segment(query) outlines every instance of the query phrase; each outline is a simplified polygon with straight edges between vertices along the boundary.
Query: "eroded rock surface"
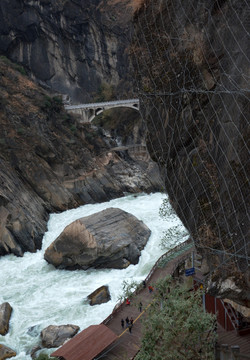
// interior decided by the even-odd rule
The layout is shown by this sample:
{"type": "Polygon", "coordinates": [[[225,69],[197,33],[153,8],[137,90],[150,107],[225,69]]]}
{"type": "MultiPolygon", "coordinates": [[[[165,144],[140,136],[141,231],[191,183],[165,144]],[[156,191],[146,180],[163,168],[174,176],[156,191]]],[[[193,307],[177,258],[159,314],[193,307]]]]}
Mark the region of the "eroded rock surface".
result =
{"type": "Polygon", "coordinates": [[[137,264],[141,251],[146,244],[151,232],[149,228],[134,216],[120,209],[110,208],[95,214],[79,219],[68,225],[55,241],[46,249],[44,256],[46,260],[57,268],[74,269],[80,268],[85,269],[90,267],[101,268],[124,268],[130,264],[137,264]]]}
{"type": "Polygon", "coordinates": [[[128,80],[129,76],[128,69],[128,35],[131,25],[135,4],[134,0],[111,1],[91,0],[46,1],[42,0],[36,1],[12,0],[11,4],[8,0],[2,0],[0,4],[1,29],[0,40],[0,51],[13,60],[24,65],[35,79],[44,85],[51,88],[55,91],[69,95],[74,101],[89,101],[92,94],[98,92],[104,82],[118,87],[119,96],[126,96],[130,87],[128,80]]]}
{"type": "Polygon", "coordinates": [[[249,133],[249,98],[247,94],[249,87],[248,79],[249,59],[249,34],[246,29],[248,25],[247,16],[249,10],[246,4],[237,0],[227,1],[195,1],[179,2],[166,1],[158,7],[153,1],[145,0],[136,16],[136,36],[133,44],[135,73],[137,74],[137,87],[141,92],[141,109],[149,131],[148,148],[153,159],[157,161],[164,174],[166,188],[173,207],[194,240],[198,251],[206,262],[206,274],[211,279],[209,291],[215,295],[225,296],[246,306],[250,307],[249,259],[250,255],[249,238],[249,175],[249,149],[248,145],[249,133]],[[152,42],[152,33],[157,35],[152,42]]]}
{"type": "Polygon", "coordinates": [[[8,302],[7,302],[0,304],[0,335],[6,335],[9,329],[9,323],[12,311],[12,308],[8,302]]]}
{"type": "Polygon", "coordinates": [[[101,286],[89,295],[88,296],[89,303],[91,306],[108,302],[111,298],[108,286],[101,286]]]}
{"type": "Polygon", "coordinates": [[[9,60],[0,58],[0,73],[5,75],[0,77],[0,126],[1,130],[0,143],[0,256],[12,253],[20,257],[27,251],[34,252],[40,248],[43,235],[46,230],[47,222],[50,213],[63,211],[88,203],[103,202],[114,198],[123,196],[125,192],[134,193],[159,191],[162,187],[158,166],[149,159],[144,140],[145,131],[136,111],[136,117],[131,118],[131,112],[124,117],[122,122],[123,126],[130,124],[126,133],[129,149],[117,147],[116,140],[105,135],[102,129],[86,124],[79,124],[77,120],[65,112],[59,98],[53,96],[16,70],[15,64],[11,64],[9,60]]]}
{"type": "Polygon", "coordinates": [[[42,330],[41,333],[42,346],[48,348],[58,347],[62,345],[67,339],[71,338],[75,335],[76,335],[80,328],[78,326],[69,324],[67,325],[61,325],[59,326],[51,325],[42,330]]]}
{"type": "Polygon", "coordinates": [[[14,357],[17,355],[15,351],[8,347],[4,345],[0,344],[0,360],[4,360],[9,358],[14,357]]]}

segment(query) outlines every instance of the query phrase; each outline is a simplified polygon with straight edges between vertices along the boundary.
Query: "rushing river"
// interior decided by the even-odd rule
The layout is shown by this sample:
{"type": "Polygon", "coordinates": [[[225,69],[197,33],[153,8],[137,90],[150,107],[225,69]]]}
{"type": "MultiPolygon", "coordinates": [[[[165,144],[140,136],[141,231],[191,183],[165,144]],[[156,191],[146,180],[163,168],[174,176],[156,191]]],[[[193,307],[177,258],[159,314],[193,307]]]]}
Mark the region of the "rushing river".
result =
{"type": "MultiPolygon", "coordinates": [[[[84,206],[58,214],[51,214],[48,224],[48,231],[44,234],[42,250],[34,254],[26,253],[21,259],[11,255],[0,258],[0,303],[9,302],[13,309],[9,332],[4,336],[0,336],[0,344],[4,344],[17,352],[16,360],[27,360],[32,358],[27,354],[39,341],[40,331],[50,325],[74,324],[79,326],[81,330],[93,324],[98,324],[108,316],[116,304],[122,292],[122,284],[124,280],[128,281],[132,280],[141,281],[145,278],[157,259],[166,251],[160,245],[164,232],[170,229],[184,229],[177,217],[172,216],[168,219],[162,219],[159,215],[159,210],[165,195],[158,193],[148,195],[142,194],[136,196],[130,195],[104,203],[84,206]],[[77,219],[108,208],[109,207],[117,207],[134,215],[141,220],[151,229],[152,233],[137,265],[130,265],[127,269],[119,270],[78,270],[74,271],[58,270],[44,260],[43,255],[45,250],[56,238],[68,224],[77,219]],[[87,305],[86,296],[102,285],[108,285],[111,293],[111,299],[108,303],[94,306],[87,305]]],[[[175,244],[183,241],[183,237],[177,234],[169,240],[169,248],[175,244]]]]}

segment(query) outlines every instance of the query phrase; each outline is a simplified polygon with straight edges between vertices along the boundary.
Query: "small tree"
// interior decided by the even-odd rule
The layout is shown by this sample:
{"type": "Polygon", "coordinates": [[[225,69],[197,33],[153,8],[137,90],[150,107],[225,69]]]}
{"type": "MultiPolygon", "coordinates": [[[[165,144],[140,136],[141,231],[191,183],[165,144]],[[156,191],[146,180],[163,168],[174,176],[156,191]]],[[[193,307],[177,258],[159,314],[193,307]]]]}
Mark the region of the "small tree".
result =
{"type": "Polygon", "coordinates": [[[58,358],[53,357],[49,357],[51,356],[43,353],[40,353],[38,357],[37,356],[36,360],[58,360],[58,358]]]}
{"type": "Polygon", "coordinates": [[[143,336],[141,349],[136,358],[136,360],[206,360],[210,360],[214,359],[214,347],[216,336],[215,330],[216,319],[214,315],[205,312],[202,307],[202,294],[201,290],[195,291],[190,291],[183,285],[177,284],[173,284],[170,278],[166,278],[156,284],[156,291],[153,303],[150,307],[143,325],[143,336]]]}
{"type": "Polygon", "coordinates": [[[140,288],[142,285],[138,282],[133,280],[129,281],[131,282],[124,280],[122,284],[122,293],[118,298],[119,301],[122,302],[126,300],[128,297],[129,299],[133,298],[135,290],[140,288]]]}

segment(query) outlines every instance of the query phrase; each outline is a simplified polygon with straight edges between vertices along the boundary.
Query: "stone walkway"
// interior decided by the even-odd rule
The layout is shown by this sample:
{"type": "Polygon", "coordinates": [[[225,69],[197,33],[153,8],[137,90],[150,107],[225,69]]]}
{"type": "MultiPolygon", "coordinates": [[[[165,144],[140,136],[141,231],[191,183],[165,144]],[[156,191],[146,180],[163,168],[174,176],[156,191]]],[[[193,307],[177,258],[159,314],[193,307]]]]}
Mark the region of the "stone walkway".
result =
{"type": "MultiPolygon", "coordinates": [[[[149,307],[152,301],[153,293],[149,293],[148,287],[150,284],[154,285],[158,280],[170,274],[172,274],[178,264],[182,259],[190,257],[194,247],[189,247],[171,260],[169,260],[165,266],[160,268],[156,267],[152,274],[147,282],[146,288],[144,288],[136,295],[133,298],[130,305],[122,304],[118,311],[114,313],[110,318],[104,321],[105,325],[111,329],[115,334],[119,336],[118,340],[95,359],[122,360],[132,360],[140,349],[142,334],[142,324],[141,320],[143,319],[145,309],[149,307]],[[121,322],[121,318],[125,321],[126,317],[134,319],[134,325],[130,334],[128,329],[125,325],[122,329],[121,322]],[[142,312],[140,312],[139,307],[140,301],[143,305],[142,312]]],[[[243,337],[237,336],[236,331],[225,331],[218,323],[218,343],[219,345],[227,343],[230,345],[239,345],[241,354],[250,355],[250,334],[243,337]]]]}
{"type": "Polygon", "coordinates": [[[126,360],[133,359],[140,347],[142,335],[142,325],[141,320],[144,315],[144,310],[152,303],[153,293],[149,293],[148,286],[155,283],[160,279],[172,273],[174,269],[181,259],[189,256],[194,249],[193,246],[168,262],[166,266],[162,268],[158,268],[155,270],[147,283],[147,287],[143,289],[136,295],[133,298],[130,305],[123,304],[120,309],[105,325],[110,328],[113,332],[119,336],[119,340],[109,347],[102,355],[97,357],[97,359],[110,359],[108,360],[119,359],[126,360]],[[134,319],[134,324],[130,335],[129,329],[121,326],[121,319],[125,319],[127,316],[134,319]],[[141,301],[143,305],[142,312],[139,311],[139,304],[141,301]]]}

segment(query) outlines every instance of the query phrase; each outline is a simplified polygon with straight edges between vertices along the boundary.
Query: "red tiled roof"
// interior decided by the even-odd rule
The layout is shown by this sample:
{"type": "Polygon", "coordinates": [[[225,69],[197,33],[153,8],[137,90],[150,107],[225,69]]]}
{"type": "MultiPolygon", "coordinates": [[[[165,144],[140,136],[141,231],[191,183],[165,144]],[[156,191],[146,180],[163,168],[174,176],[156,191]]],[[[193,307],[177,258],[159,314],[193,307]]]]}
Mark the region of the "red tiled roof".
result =
{"type": "Polygon", "coordinates": [[[115,333],[104,325],[100,324],[101,325],[92,325],[78,334],[68,341],[58,349],[50,355],[57,357],[62,357],[66,360],[91,360],[117,339],[118,337],[115,333]]]}

